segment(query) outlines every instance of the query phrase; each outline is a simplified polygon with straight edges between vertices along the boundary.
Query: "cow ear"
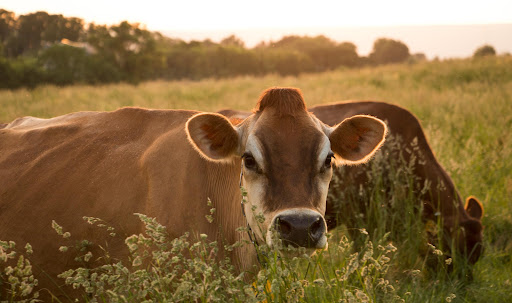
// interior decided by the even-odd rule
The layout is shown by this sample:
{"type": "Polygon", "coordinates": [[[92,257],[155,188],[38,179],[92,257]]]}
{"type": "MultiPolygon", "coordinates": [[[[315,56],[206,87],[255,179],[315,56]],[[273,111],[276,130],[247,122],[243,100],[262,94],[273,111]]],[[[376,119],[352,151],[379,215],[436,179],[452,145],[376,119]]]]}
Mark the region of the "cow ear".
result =
{"type": "Polygon", "coordinates": [[[354,164],[363,163],[370,159],[373,155],[384,142],[387,131],[385,123],[379,119],[370,116],[362,115],[358,115],[346,119],[331,129],[332,131],[329,136],[332,151],[336,154],[337,163],[354,164]]]}
{"type": "Polygon", "coordinates": [[[471,196],[466,199],[465,209],[470,216],[476,219],[481,219],[483,215],[484,211],[484,210],[482,203],[476,198],[477,197],[471,196]]]}
{"type": "Polygon", "coordinates": [[[193,116],[186,122],[186,131],[188,139],[195,149],[205,158],[211,161],[227,162],[233,159],[237,155],[239,146],[239,138],[237,130],[233,126],[228,119],[219,114],[211,113],[202,113],[193,116]]]}

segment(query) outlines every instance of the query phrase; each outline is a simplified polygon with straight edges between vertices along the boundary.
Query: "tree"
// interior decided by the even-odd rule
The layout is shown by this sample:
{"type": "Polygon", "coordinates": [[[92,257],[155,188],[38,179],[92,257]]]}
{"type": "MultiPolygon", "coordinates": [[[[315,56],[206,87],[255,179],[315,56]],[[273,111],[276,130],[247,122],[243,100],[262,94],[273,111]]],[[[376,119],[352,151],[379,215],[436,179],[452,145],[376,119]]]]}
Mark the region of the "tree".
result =
{"type": "Polygon", "coordinates": [[[370,60],[375,64],[381,64],[398,63],[406,61],[410,56],[408,47],[403,43],[401,41],[384,38],[378,38],[374,43],[373,50],[370,56],[370,60]]]}
{"type": "Polygon", "coordinates": [[[234,35],[232,35],[230,36],[225,38],[219,43],[223,46],[232,46],[236,47],[243,48],[245,47],[245,43],[239,38],[234,35]]]}
{"type": "Polygon", "coordinates": [[[358,58],[355,45],[346,42],[344,43],[338,44],[334,41],[322,35],[314,37],[287,36],[269,46],[263,45],[259,46],[268,49],[271,47],[291,51],[297,51],[309,57],[314,71],[320,71],[331,70],[343,65],[344,66],[354,66],[357,64],[358,58]]]}
{"type": "Polygon", "coordinates": [[[62,15],[51,15],[42,11],[25,15],[21,15],[18,19],[14,19],[14,14],[0,9],[0,41],[4,46],[5,53],[9,56],[14,57],[19,55],[28,53],[34,54],[43,48],[48,47],[55,43],[60,41],[65,38],[74,41],[78,41],[83,33],[84,20],[77,18],[67,18],[62,15]]]}
{"type": "Polygon", "coordinates": [[[83,31],[84,21],[78,18],[66,18],[62,15],[49,15],[48,22],[41,35],[41,40],[48,42],[55,42],[60,41],[65,38],[74,41],[78,41],[83,31]]]}
{"type": "Polygon", "coordinates": [[[9,35],[13,32],[16,24],[16,21],[14,13],[3,9],[0,9],[0,43],[4,43],[7,39],[9,35]]]}
{"type": "Polygon", "coordinates": [[[480,47],[474,52],[473,57],[480,57],[491,56],[495,56],[496,54],[496,52],[493,46],[489,45],[484,45],[480,47]]]}
{"type": "Polygon", "coordinates": [[[137,23],[131,24],[126,21],[122,21],[119,25],[115,25],[108,27],[103,25],[99,26],[94,24],[90,24],[86,32],[87,42],[98,51],[99,55],[118,66],[127,80],[134,82],[149,79],[154,79],[158,75],[165,64],[165,57],[163,53],[157,49],[157,39],[159,39],[159,34],[153,33],[143,28],[137,23]]]}
{"type": "Polygon", "coordinates": [[[86,67],[86,53],[84,49],[65,45],[54,44],[42,51],[38,57],[39,64],[45,70],[45,81],[59,85],[66,85],[84,81],[84,71],[86,67]]]}
{"type": "Polygon", "coordinates": [[[18,20],[18,38],[20,41],[24,52],[29,51],[35,51],[41,48],[42,44],[42,33],[47,27],[50,17],[48,13],[40,11],[35,13],[20,16],[18,20]]]}
{"type": "Polygon", "coordinates": [[[345,66],[348,67],[354,67],[360,65],[360,59],[357,53],[357,48],[353,43],[349,42],[343,42],[337,46],[337,51],[336,51],[338,59],[339,65],[345,66]]]}

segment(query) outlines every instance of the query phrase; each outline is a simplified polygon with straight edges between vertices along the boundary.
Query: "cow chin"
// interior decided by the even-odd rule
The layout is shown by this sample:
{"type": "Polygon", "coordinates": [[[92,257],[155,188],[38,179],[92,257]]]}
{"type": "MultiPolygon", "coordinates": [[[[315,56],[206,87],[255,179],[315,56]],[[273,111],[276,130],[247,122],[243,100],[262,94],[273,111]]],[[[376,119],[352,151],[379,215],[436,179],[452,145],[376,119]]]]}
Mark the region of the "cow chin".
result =
{"type": "MultiPolygon", "coordinates": [[[[266,242],[270,247],[279,248],[287,255],[294,254],[293,250],[285,249],[289,247],[305,249],[306,254],[312,255],[317,250],[327,248],[327,226],[324,218],[319,212],[306,208],[293,208],[276,213],[272,219],[270,224],[270,228],[267,232],[266,237],[266,242]]],[[[298,251],[304,251],[301,249],[298,251]]]]}

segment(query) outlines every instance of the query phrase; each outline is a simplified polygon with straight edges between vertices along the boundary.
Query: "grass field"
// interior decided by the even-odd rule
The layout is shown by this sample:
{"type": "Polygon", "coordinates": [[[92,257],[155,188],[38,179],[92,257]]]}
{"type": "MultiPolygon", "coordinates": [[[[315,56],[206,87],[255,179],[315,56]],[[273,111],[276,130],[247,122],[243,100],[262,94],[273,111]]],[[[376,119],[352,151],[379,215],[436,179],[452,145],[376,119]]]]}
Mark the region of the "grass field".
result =
{"type": "MultiPolygon", "coordinates": [[[[329,252],[319,256],[308,266],[298,261],[290,265],[284,265],[276,261],[265,277],[260,277],[256,283],[264,289],[265,279],[271,281],[273,293],[264,295],[268,301],[283,302],[289,301],[330,302],[341,300],[348,302],[394,301],[417,302],[512,302],[512,77],[512,57],[491,58],[428,62],[411,65],[395,65],[373,68],[340,70],[319,74],[310,74],[293,77],[266,76],[261,78],[245,77],[217,80],[142,83],[136,86],[121,84],[101,86],[76,86],[66,87],[44,86],[32,90],[0,91],[0,122],[8,122],[19,116],[50,117],[76,111],[91,110],[113,110],[123,106],[135,106],[155,108],[190,109],[214,111],[226,108],[250,110],[263,90],[273,86],[292,86],[302,88],[308,106],[344,100],[380,100],[400,105],[410,110],[419,118],[436,157],[451,176],[462,196],[476,195],[483,203],[485,208],[484,218],[485,254],[473,267],[473,281],[460,280],[455,274],[437,273],[425,274],[423,268],[403,268],[396,256],[404,256],[398,254],[381,239],[368,239],[360,249],[359,256],[366,256],[366,260],[359,259],[354,270],[354,249],[339,231],[335,237],[338,245],[333,245],[329,252]],[[336,267],[348,276],[347,280],[337,279],[336,267]],[[304,277],[294,276],[292,270],[305,271],[304,277]],[[367,265],[372,262],[379,263],[382,267],[370,269],[367,265]],[[377,249],[378,240],[383,241],[381,250],[377,249]]],[[[212,301],[215,297],[199,297],[199,301],[212,301]]],[[[394,243],[400,253],[401,243],[394,243]]],[[[238,298],[233,285],[233,298],[238,298]]],[[[248,289],[242,285],[237,289],[248,289]]]]}

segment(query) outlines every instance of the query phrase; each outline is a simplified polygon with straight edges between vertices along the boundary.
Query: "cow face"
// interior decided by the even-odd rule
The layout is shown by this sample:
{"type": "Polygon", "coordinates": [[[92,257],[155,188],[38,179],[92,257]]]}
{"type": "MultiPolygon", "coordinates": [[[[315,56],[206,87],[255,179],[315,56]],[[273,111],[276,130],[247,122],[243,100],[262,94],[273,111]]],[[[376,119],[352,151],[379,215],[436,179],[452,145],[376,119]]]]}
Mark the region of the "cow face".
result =
{"type": "MultiPolygon", "coordinates": [[[[447,256],[450,257],[454,254],[461,254],[469,264],[474,264],[480,257],[483,252],[483,227],[481,221],[483,214],[483,206],[476,198],[471,196],[466,201],[465,207],[457,209],[457,212],[449,216],[442,216],[442,234],[438,234],[437,228],[427,228],[431,243],[440,244],[447,249],[447,256]],[[443,243],[438,243],[440,239],[443,243]]],[[[427,212],[427,216],[432,216],[430,208],[426,208],[427,212]]],[[[432,222],[426,226],[432,226],[436,224],[431,220],[426,220],[432,222]]]]}
{"type": "Polygon", "coordinates": [[[332,174],[332,165],[343,163],[356,164],[366,161],[384,141],[386,126],[381,120],[367,116],[356,116],[345,120],[334,127],[326,126],[307,111],[300,91],[293,89],[271,89],[264,93],[254,113],[237,126],[233,125],[222,115],[210,113],[198,114],[190,119],[187,124],[187,132],[190,142],[202,156],[211,161],[231,162],[238,157],[242,158],[243,185],[247,191],[247,202],[244,207],[247,219],[259,242],[274,245],[273,233],[285,244],[313,249],[324,248],[327,243],[326,233],[327,229],[324,217],[328,187],[332,174]],[[258,221],[255,215],[262,215],[258,221]]]}
{"type": "Polygon", "coordinates": [[[483,251],[483,246],[482,242],[483,238],[483,227],[481,223],[481,219],[483,215],[483,205],[474,197],[470,197],[466,199],[465,210],[469,216],[466,220],[462,220],[455,231],[453,238],[456,242],[458,251],[466,256],[469,263],[474,264],[480,257],[483,251]]]}

